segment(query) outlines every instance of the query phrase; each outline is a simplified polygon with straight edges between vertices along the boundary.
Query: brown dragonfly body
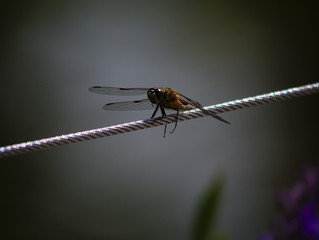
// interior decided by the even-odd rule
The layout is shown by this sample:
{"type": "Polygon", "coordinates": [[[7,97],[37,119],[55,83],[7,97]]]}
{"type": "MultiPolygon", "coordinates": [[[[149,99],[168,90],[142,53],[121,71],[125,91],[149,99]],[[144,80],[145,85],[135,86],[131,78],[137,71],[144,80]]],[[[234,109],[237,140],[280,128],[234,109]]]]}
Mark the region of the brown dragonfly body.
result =
{"type": "MultiPolygon", "coordinates": [[[[207,110],[199,103],[169,88],[125,88],[103,87],[97,86],[89,88],[89,91],[100,94],[113,95],[119,95],[128,96],[141,95],[146,93],[148,98],[143,100],[109,103],[103,106],[103,109],[108,110],[113,110],[117,111],[122,110],[143,110],[153,108],[155,104],[155,109],[151,117],[154,120],[162,118],[166,116],[165,109],[177,110],[175,126],[172,132],[176,129],[179,111],[183,111],[195,109],[200,109],[204,113],[213,117],[225,123],[229,124],[230,123],[219,116],[207,110]],[[159,108],[163,116],[159,118],[154,118],[159,108]]],[[[166,126],[165,124],[164,137],[166,130],[166,126]]]]}
{"type": "Polygon", "coordinates": [[[195,109],[196,107],[190,104],[191,103],[187,101],[182,98],[181,99],[181,95],[174,91],[169,88],[160,88],[158,89],[154,89],[155,92],[160,90],[163,94],[164,98],[163,97],[162,103],[157,97],[155,101],[150,99],[153,99],[149,96],[150,101],[155,104],[162,104],[164,108],[168,108],[169,109],[185,111],[188,110],[195,109]]]}

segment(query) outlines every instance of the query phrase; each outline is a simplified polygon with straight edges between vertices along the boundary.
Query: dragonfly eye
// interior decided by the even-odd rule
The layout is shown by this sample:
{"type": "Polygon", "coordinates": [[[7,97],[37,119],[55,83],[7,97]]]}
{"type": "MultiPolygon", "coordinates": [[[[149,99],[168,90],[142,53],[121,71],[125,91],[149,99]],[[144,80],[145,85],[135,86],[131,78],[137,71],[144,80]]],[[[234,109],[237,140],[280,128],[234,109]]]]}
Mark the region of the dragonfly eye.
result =
{"type": "Polygon", "coordinates": [[[162,100],[165,95],[165,91],[164,93],[161,89],[155,89],[155,93],[158,100],[162,100]]]}
{"type": "Polygon", "coordinates": [[[149,99],[152,103],[156,104],[158,100],[156,92],[157,91],[153,88],[152,88],[148,90],[147,95],[149,99]]]}

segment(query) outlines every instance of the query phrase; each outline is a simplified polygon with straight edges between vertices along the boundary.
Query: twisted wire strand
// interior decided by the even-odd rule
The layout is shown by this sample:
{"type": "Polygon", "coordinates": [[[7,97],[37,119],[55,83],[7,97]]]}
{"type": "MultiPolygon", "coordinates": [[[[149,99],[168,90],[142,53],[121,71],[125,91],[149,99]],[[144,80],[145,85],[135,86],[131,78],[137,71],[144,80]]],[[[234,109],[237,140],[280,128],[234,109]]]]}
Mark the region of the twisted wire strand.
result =
{"type": "MultiPolygon", "coordinates": [[[[176,119],[176,114],[171,114],[159,120],[149,119],[130,122],[107,127],[73,133],[31,141],[0,147],[0,158],[16,155],[24,153],[37,151],[73,143],[99,138],[111,136],[120,134],[154,127],[172,123],[175,123],[176,119]]],[[[276,91],[269,93],[227,102],[206,107],[204,108],[216,114],[222,113],[254,106],[286,100],[308,95],[314,94],[319,92],[319,82],[287,89],[286,90],[276,91]]],[[[199,109],[179,113],[178,121],[182,121],[208,116],[199,109]]]]}

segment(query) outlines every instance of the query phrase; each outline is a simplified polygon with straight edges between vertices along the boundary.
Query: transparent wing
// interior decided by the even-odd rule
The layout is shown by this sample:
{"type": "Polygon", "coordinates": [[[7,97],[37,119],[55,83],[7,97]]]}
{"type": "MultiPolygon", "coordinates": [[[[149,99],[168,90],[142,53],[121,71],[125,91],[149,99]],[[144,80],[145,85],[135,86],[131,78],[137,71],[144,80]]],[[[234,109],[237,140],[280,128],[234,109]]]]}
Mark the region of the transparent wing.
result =
{"type": "Polygon", "coordinates": [[[110,95],[129,96],[134,96],[146,94],[149,89],[150,88],[125,88],[107,87],[98,86],[94,86],[90,88],[89,87],[89,91],[94,93],[101,94],[110,95]]]}
{"type": "Polygon", "coordinates": [[[191,105],[197,108],[202,109],[203,109],[203,106],[198,102],[189,98],[182,94],[175,91],[176,94],[187,102],[191,105]]]}
{"type": "Polygon", "coordinates": [[[150,99],[143,99],[145,100],[130,101],[111,103],[105,104],[103,107],[104,110],[118,111],[122,111],[139,110],[144,110],[151,109],[153,108],[153,104],[148,100],[150,99]]]}
{"type": "Polygon", "coordinates": [[[201,104],[196,101],[189,98],[185,96],[184,95],[177,92],[176,92],[179,96],[180,97],[181,97],[187,101],[188,103],[197,108],[199,108],[202,112],[211,116],[218,120],[228,124],[230,124],[229,122],[217,115],[205,109],[204,108],[201,104]]]}

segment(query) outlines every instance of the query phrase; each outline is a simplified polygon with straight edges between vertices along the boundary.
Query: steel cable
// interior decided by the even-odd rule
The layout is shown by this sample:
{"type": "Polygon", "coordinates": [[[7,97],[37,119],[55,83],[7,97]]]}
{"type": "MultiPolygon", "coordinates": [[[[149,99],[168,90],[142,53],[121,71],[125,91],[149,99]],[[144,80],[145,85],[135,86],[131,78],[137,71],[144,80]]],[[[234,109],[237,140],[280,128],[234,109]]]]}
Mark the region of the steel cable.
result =
{"type": "MultiPolygon", "coordinates": [[[[0,147],[0,158],[24,153],[37,151],[68,144],[99,138],[111,136],[120,134],[154,127],[172,123],[175,123],[176,119],[176,114],[172,114],[158,120],[150,119],[136,121],[115,125],[108,127],[100,128],[52,137],[31,141],[0,147]]],[[[290,88],[285,90],[272,92],[267,94],[258,95],[254,97],[250,97],[205,107],[205,109],[217,114],[244,108],[291,99],[303,96],[314,94],[319,92],[319,82],[298,87],[290,88]]],[[[194,110],[190,111],[179,113],[178,121],[183,121],[206,116],[208,116],[200,110],[194,110]]]]}

